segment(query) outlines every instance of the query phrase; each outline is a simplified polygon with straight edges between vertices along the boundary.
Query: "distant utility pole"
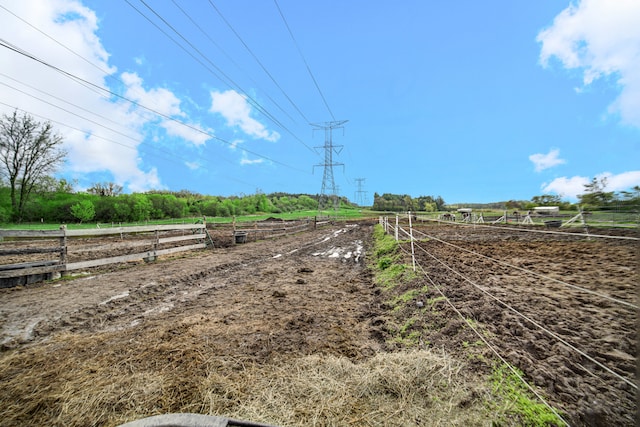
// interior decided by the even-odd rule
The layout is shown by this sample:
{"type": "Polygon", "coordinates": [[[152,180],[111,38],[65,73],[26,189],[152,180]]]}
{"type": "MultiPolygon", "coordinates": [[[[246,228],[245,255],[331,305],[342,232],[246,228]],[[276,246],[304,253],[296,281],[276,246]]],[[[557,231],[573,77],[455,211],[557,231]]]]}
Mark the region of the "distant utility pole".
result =
{"type": "Polygon", "coordinates": [[[364,199],[366,195],[367,191],[363,190],[363,186],[364,182],[367,179],[363,178],[356,178],[355,180],[357,184],[358,188],[355,199],[356,199],[356,204],[361,207],[365,204],[364,199]]]}
{"type": "Polygon", "coordinates": [[[344,124],[349,120],[343,120],[339,121],[332,121],[319,124],[312,124],[315,130],[324,129],[325,137],[324,146],[314,148],[324,148],[324,163],[314,165],[314,169],[321,166],[324,168],[321,195],[319,203],[319,211],[326,209],[330,198],[332,201],[333,207],[337,212],[338,206],[337,189],[334,178],[333,169],[334,166],[344,166],[344,163],[337,163],[333,161],[333,153],[338,154],[342,151],[343,145],[334,145],[332,138],[333,130],[341,128],[344,129],[344,124]]]}

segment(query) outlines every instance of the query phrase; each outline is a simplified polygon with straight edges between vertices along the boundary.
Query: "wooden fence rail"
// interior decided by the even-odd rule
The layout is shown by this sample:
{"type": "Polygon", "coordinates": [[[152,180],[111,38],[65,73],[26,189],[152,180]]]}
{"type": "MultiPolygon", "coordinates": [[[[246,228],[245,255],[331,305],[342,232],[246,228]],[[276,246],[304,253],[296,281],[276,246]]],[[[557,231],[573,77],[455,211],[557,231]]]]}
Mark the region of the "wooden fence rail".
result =
{"type": "MultiPolygon", "coordinates": [[[[57,230],[0,230],[0,241],[8,239],[26,242],[30,247],[4,247],[0,242],[0,287],[14,286],[49,279],[56,275],[75,270],[140,260],[154,260],[159,256],[205,248],[208,242],[213,243],[207,231],[206,222],[192,224],[173,224],[149,225],[69,230],[64,225],[57,230]],[[2,257],[25,255],[29,262],[10,263],[3,262],[2,257]],[[91,241],[90,239],[109,236],[120,236],[120,242],[91,241]],[[33,255],[58,253],[57,259],[49,259],[33,260],[33,255]],[[118,256],[103,256],[108,253],[112,254],[119,252],[118,256]],[[69,260],[69,255],[75,255],[75,260],[69,260]],[[97,253],[98,259],[89,259],[97,253]],[[79,245],[78,238],[84,238],[79,245]],[[126,242],[125,237],[133,237],[126,242]],[[174,235],[181,231],[183,235],[174,235]]],[[[229,230],[236,243],[245,243],[249,235],[256,239],[278,237],[315,228],[317,222],[311,218],[301,220],[283,221],[271,220],[263,221],[235,222],[225,225],[214,224],[213,230],[229,230]]]]}
{"type": "Polygon", "coordinates": [[[14,286],[52,278],[54,274],[81,269],[118,263],[141,260],[155,260],[158,256],[205,248],[208,236],[205,222],[196,224],[152,225],[103,229],[68,230],[62,225],[59,230],[0,230],[0,240],[7,238],[19,241],[27,240],[31,243],[59,238],[59,244],[52,247],[2,248],[0,243],[0,256],[59,253],[58,260],[40,260],[8,264],[0,261],[0,287],[14,286]],[[126,236],[137,236],[142,234],[145,238],[120,244],[111,243],[94,245],[77,248],[69,244],[69,238],[83,237],[87,238],[119,235],[122,240],[126,236]],[[74,248],[83,254],[88,252],[115,251],[136,248],[147,248],[139,252],[122,255],[105,257],[97,259],[69,262],[68,255],[74,248]],[[161,234],[181,231],[183,235],[162,237],[161,234]],[[170,248],[159,248],[164,244],[179,244],[170,248]]]}
{"type": "Polygon", "coordinates": [[[314,220],[307,218],[307,219],[284,221],[263,221],[241,222],[232,222],[235,243],[244,243],[249,235],[253,234],[256,240],[259,236],[273,238],[310,229],[315,228],[316,224],[314,220]]]}

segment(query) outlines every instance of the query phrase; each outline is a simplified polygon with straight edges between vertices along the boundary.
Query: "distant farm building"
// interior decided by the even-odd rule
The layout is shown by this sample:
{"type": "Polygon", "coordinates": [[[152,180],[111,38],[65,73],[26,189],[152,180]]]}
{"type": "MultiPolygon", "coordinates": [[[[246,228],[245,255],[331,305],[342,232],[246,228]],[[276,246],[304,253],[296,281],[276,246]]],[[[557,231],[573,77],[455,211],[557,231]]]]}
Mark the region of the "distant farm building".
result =
{"type": "Polygon", "coordinates": [[[559,214],[559,207],[557,206],[543,206],[541,207],[534,207],[533,211],[537,214],[542,215],[552,215],[559,214]]]}

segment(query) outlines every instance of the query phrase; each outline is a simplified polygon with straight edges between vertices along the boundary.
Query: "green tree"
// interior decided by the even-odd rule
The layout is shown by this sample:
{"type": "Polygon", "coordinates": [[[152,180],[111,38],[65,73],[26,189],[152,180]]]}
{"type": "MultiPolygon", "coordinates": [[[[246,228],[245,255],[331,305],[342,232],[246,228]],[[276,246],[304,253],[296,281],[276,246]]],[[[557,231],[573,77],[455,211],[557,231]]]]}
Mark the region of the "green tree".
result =
{"type": "Polygon", "coordinates": [[[436,203],[432,202],[424,202],[422,209],[425,212],[435,212],[437,208],[437,207],[436,203]]]}
{"type": "Polygon", "coordinates": [[[621,191],[620,193],[623,199],[622,200],[623,204],[628,205],[635,205],[640,204],[640,186],[637,185],[633,187],[632,186],[631,191],[621,191]]]}
{"type": "Polygon", "coordinates": [[[537,206],[559,206],[562,202],[560,196],[554,195],[545,194],[545,195],[535,196],[530,200],[537,206]]]}
{"type": "Polygon", "coordinates": [[[63,141],[62,137],[53,133],[53,127],[49,122],[41,123],[36,121],[26,113],[21,116],[16,111],[10,116],[3,114],[0,124],[0,173],[9,181],[11,204],[14,218],[18,221],[22,220],[25,207],[32,192],[39,182],[56,171],[59,166],[63,163],[67,153],[61,147],[63,141]]]}
{"type": "Polygon", "coordinates": [[[94,218],[95,214],[95,208],[93,204],[90,200],[82,200],[71,206],[70,210],[72,215],[82,223],[84,221],[89,221],[94,218]]]}
{"type": "Polygon", "coordinates": [[[306,195],[300,195],[298,198],[298,202],[300,207],[305,210],[313,210],[318,208],[318,202],[312,198],[306,195]]]}
{"type": "Polygon", "coordinates": [[[39,193],[74,193],[74,188],[77,184],[77,179],[70,182],[63,178],[57,179],[52,176],[47,176],[40,180],[34,190],[39,193]]]}
{"type": "Polygon", "coordinates": [[[0,180],[0,223],[5,223],[10,222],[11,218],[11,210],[10,199],[9,194],[10,196],[10,191],[8,187],[3,185],[0,180]]]}
{"type": "Polygon", "coordinates": [[[505,201],[505,205],[506,209],[510,210],[513,209],[522,209],[523,206],[521,202],[519,201],[514,200],[510,200],[506,202],[505,201]]]}
{"type": "Polygon", "coordinates": [[[239,214],[233,201],[231,198],[227,198],[222,201],[222,206],[220,209],[220,216],[230,216],[237,215],[239,214]]]}
{"type": "Polygon", "coordinates": [[[150,217],[153,206],[145,194],[133,194],[127,198],[130,205],[131,217],[132,221],[144,221],[149,219],[150,217]]]}
{"type": "Polygon", "coordinates": [[[584,185],[585,189],[585,193],[578,196],[581,204],[592,208],[595,207],[604,207],[615,201],[615,192],[606,192],[605,190],[608,185],[606,176],[601,178],[593,178],[589,183],[584,185]]]}
{"type": "Polygon", "coordinates": [[[131,209],[129,205],[126,200],[121,200],[113,204],[113,212],[112,216],[113,220],[123,222],[127,222],[131,220],[131,209]]]}
{"type": "Polygon", "coordinates": [[[150,192],[146,194],[148,199],[152,205],[151,217],[155,219],[172,218],[180,218],[184,216],[187,210],[187,206],[186,201],[177,198],[174,194],[150,192]]]}

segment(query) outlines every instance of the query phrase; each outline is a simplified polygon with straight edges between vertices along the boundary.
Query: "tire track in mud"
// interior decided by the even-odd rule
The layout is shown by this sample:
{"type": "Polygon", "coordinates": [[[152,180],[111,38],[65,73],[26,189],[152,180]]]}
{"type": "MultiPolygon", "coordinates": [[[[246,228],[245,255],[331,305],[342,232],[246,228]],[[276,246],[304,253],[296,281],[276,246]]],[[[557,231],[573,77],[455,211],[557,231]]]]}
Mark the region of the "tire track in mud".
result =
{"type": "MultiPolygon", "coordinates": [[[[92,303],[59,313],[42,313],[38,316],[26,315],[29,319],[26,324],[12,326],[3,324],[3,338],[0,349],[10,349],[22,344],[44,341],[52,334],[62,332],[92,332],[121,330],[138,325],[150,318],[197,300],[200,295],[209,291],[230,286],[232,277],[273,259],[295,255],[309,255],[320,247],[337,245],[348,239],[357,226],[348,226],[338,228],[318,230],[273,240],[239,245],[225,251],[183,259],[162,261],[153,265],[141,265],[140,273],[135,271],[138,267],[70,281],[64,287],[85,286],[82,282],[90,279],[92,287],[100,286],[102,281],[119,282],[122,286],[115,286],[110,295],[92,303]],[[216,256],[228,261],[205,268],[206,263],[217,261],[216,256]],[[132,286],[131,281],[138,283],[132,286]],[[185,273],[185,269],[193,272],[185,273]]],[[[51,293],[56,293],[55,289],[51,287],[51,293]]],[[[29,292],[28,288],[22,292],[29,292]]]]}

